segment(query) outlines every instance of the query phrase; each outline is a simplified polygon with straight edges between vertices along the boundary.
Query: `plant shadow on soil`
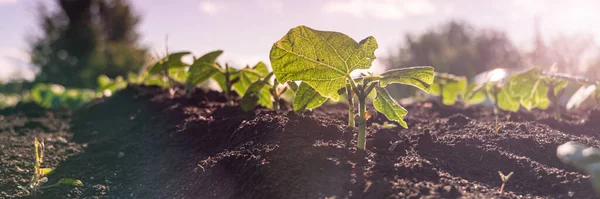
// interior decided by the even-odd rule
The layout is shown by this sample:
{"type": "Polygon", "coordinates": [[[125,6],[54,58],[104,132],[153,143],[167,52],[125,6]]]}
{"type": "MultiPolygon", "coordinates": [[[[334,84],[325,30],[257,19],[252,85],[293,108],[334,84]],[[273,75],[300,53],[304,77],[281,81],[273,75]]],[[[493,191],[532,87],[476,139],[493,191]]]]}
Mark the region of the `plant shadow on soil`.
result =
{"type": "Polygon", "coordinates": [[[226,106],[224,97],[220,93],[195,90],[189,99],[180,88],[174,96],[157,87],[131,86],[111,97],[97,100],[71,116],[71,130],[74,142],[86,145],[84,152],[70,156],[57,167],[54,179],[77,176],[87,185],[77,188],[62,188],[45,191],[42,196],[48,198],[268,198],[385,198],[461,198],[537,198],[592,198],[596,197],[586,176],[563,164],[556,158],[555,151],[558,145],[572,140],[598,147],[600,143],[597,139],[599,128],[593,125],[599,121],[594,112],[575,116],[566,121],[551,121],[547,112],[517,113],[505,118],[506,113],[501,113],[500,129],[497,135],[492,129],[494,117],[489,108],[480,106],[465,108],[458,106],[442,107],[430,102],[417,102],[407,106],[409,130],[399,127],[385,129],[371,124],[386,121],[383,115],[376,115],[368,121],[367,151],[356,150],[356,130],[345,127],[347,108],[343,105],[330,105],[302,114],[286,110],[277,112],[260,108],[250,112],[243,112],[239,106],[226,106]],[[498,171],[515,173],[506,186],[504,193],[498,193],[501,183],[498,171]]]}

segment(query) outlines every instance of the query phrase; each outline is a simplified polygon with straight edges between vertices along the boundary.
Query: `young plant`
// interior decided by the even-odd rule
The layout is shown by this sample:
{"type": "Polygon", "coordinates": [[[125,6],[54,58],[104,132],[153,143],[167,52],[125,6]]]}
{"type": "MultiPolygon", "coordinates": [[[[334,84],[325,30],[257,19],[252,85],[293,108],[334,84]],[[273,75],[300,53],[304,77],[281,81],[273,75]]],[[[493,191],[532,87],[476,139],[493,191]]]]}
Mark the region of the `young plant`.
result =
{"type": "Polygon", "coordinates": [[[315,30],[305,26],[299,26],[292,29],[281,39],[274,44],[270,53],[270,58],[275,76],[280,82],[295,81],[301,81],[313,89],[321,96],[336,101],[340,99],[339,89],[345,89],[348,83],[351,89],[357,96],[359,107],[358,149],[365,149],[366,113],[366,101],[368,94],[375,91],[377,96],[373,102],[375,109],[383,114],[389,119],[397,122],[407,129],[407,125],[403,119],[407,111],[394,100],[385,89],[388,84],[399,83],[413,86],[428,91],[434,79],[434,72],[432,67],[420,67],[406,68],[388,71],[380,75],[374,75],[366,76],[357,81],[350,76],[351,72],[358,69],[369,69],[375,58],[374,52],[378,47],[375,37],[368,37],[362,41],[357,42],[343,33],[315,30]]]}
{"type": "Polygon", "coordinates": [[[86,89],[66,89],[62,86],[54,84],[48,84],[38,83],[30,90],[31,100],[36,103],[45,108],[54,109],[59,108],[74,109],[80,107],[86,103],[92,100],[96,97],[96,92],[86,89]]]}
{"type": "Polygon", "coordinates": [[[462,76],[455,76],[450,74],[442,73],[436,73],[434,82],[431,86],[430,93],[434,95],[440,96],[442,104],[449,106],[454,105],[458,99],[462,98],[465,99],[468,85],[467,86],[467,81],[466,77],[462,76]]]}
{"type": "Polygon", "coordinates": [[[162,74],[167,79],[169,88],[172,88],[177,81],[172,78],[171,74],[176,73],[180,73],[180,70],[184,70],[185,66],[186,67],[190,65],[182,61],[182,57],[191,54],[191,52],[184,51],[186,52],[178,52],[170,54],[169,55],[167,51],[167,56],[158,60],[150,69],[148,72],[150,76],[158,74],[162,74]]]}
{"type": "MultiPolygon", "coordinates": [[[[242,106],[243,110],[248,111],[253,109],[259,104],[268,108],[272,107],[276,111],[280,109],[280,100],[286,91],[290,90],[294,91],[298,94],[302,95],[307,94],[305,87],[301,85],[300,87],[294,82],[292,81],[282,84],[279,83],[277,79],[273,78],[273,83],[270,82],[274,73],[269,73],[266,77],[259,80],[251,84],[244,94],[240,102],[241,107],[242,106]]],[[[320,96],[313,96],[319,98],[323,98],[320,96]]],[[[294,104],[295,108],[298,105],[294,104]]]]}
{"type": "Polygon", "coordinates": [[[188,69],[189,74],[185,82],[187,83],[185,85],[186,89],[186,93],[189,98],[191,88],[210,79],[217,73],[221,71],[221,68],[217,65],[216,60],[223,52],[222,50],[218,50],[207,53],[199,58],[194,60],[193,64],[189,66],[189,71],[188,69]]]}
{"type": "MultiPolygon", "coordinates": [[[[244,68],[237,70],[226,63],[224,68],[215,60],[224,52],[220,50],[216,51],[210,52],[195,60],[193,64],[190,66],[189,73],[190,73],[186,81],[186,88],[189,88],[201,83],[211,78],[217,82],[226,96],[228,104],[233,104],[232,92],[236,92],[239,96],[243,97],[247,90],[253,83],[265,78],[269,74],[268,67],[262,62],[258,62],[254,67],[247,66],[244,68]]],[[[272,107],[271,100],[263,93],[264,97],[260,98],[260,104],[267,107],[272,107]]],[[[269,89],[266,89],[266,94],[269,95],[269,89]]]]}
{"type": "Polygon", "coordinates": [[[554,105],[556,119],[560,121],[560,107],[558,102],[558,98],[563,92],[568,83],[566,79],[550,75],[544,75],[540,69],[536,67],[513,76],[509,79],[510,90],[513,96],[519,98],[520,105],[529,110],[536,108],[546,110],[551,104],[554,105]]]}
{"type": "Polygon", "coordinates": [[[37,192],[40,192],[40,190],[59,186],[83,186],[83,183],[79,180],[68,178],[62,178],[56,183],[50,185],[44,186],[42,185],[48,182],[47,175],[51,174],[54,170],[50,168],[45,168],[41,167],[43,160],[45,147],[43,141],[39,142],[37,138],[35,138],[34,143],[35,157],[34,170],[34,174],[33,174],[29,184],[26,186],[17,186],[24,191],[26,195],[30,195],[35,198],[37,192]]]}
{"type": "Polygon", "coordinates": [[[495,121],[492,130],[497,134],[502,126],[499,125],[498,112],[500,110],[511,112],[517,112],[520,107],[518,99],[512,96],[508,89],[507,83],[502,81],[503,77],[495,72],[500,70],[493,70],[487,73],[487,82],[478,85],[474,84],[468,85],[465,99],[464,99],[467,104],[479,103],[483,101],[487,98],[494,103],[494,107],[493,112],[495,116],[495,121]]]}
{"type": "Polygon", "coordinates": [[[503,193],[505,186],[505,185],[512,176],[515,173],[511,172],[507,175],[505,175],[500,171],[498,171],[499,176],[501,177],[502,183],[502,184],[499,191],[501,193],[503,193]]]}
{"type": "MultiPolygon", "coordinates": [[[[227,98],[228,104],[233,104],[233,97],[232,93],[235,92],[240,96],[243,97],[250,85],[260,79],[265,77],[269,73],[267,66],[262,62],[260,62],[253,67],[247,66],[239,70],[231,67],[226,63],[224,68],[219,64],[216,65],[221,69],[214,75],[213,74],[213,79],[219,84],[221,88],[224,92],[227,98]]],[[[271,107],[271,101],[265,102],[268,100],[264,99],[260,104],[265,106],[269,108],[271,107]]]]}
{"type": "Polygon", "coordinates": [[[98,87],[96,91],[100,96],[105,96],[109,97],[110,96],[117,91],[126,88],[128,84],[121,76],[117,76],[116,78],[112,79],[108,77],[105,75],[99,75],[97,79],[98,87]]]}
{"type": "Polygon", "coordinates": [[[472,82],[468,84],[467,89],[465,93],[465,95],[463,99],[463,104],[464,102],[466,106],[474,105],[472,104],[478,104],[483,102],[486,100],[487,96],[484,90],[480,89],[480,86],[475,83],[472,82]]]}

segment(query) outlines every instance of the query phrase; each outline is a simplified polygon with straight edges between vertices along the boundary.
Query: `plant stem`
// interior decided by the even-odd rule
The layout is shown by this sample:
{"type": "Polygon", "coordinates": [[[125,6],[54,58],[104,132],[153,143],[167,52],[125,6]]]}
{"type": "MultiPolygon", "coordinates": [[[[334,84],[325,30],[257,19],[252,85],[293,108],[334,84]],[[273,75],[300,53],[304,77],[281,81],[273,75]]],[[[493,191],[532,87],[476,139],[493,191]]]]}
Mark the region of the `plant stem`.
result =
{"type": "Polygon", "coordinates": [[[348,95],[349,110],[348,119],[348,127],[354,128],[355,127],[354,110],[354,99],[353,101],[354,95],[352,89],[350,85],[347,85],[346,87],[346,91],[348,95]]]}
{"type": "Polygon", "coordinates": [[[357,144],[358,148],[363,150],[365,149],[366,133],[366,121],[365,116],[366,108],[366,104],[365,102],[366,96],[358,95],[359,101],[359,122],[358,139],[357,144]]]}
{"type": "Polygon", "coordinates": [[[441,84],[439,85],[439,89],[440,101],[443,106],[444,104],[444,100],[443,89],[444,91],[443,86],[443,84],[441,84]]]}
{"type": "Polygon", "coordinates": [[[494,127],[495,132],[497,135],[499,130],[498,125],[498,112],[500,109],[498,103],[499,103],[498,98],[498,94],[499,92],[497,87],[494,87],[494,91],[493,89],[495,99],[494,108],[493,112],[495,116],[495,120],[494,127]]]}
{"type": "Polygon", "coordinates": [[[276,82],[274,82],[274,84],[272,88],[271,87],[271,92],[274,100],[273,103],[273,110],[278,111],[280,107],[279,100],[280,98],[278,94],[277,89],[278,83],[276,82]]]}
{"type": "Polygon", "coordinates": [[[230,79],[229,66],[226,62],[225,67],[225,84],[226,86],[225,91],[226,99],[227,103],[231,105],[233,104],[232,101],[230,94],[231,86],[230,79]]]}
{"type": "Polygon", "coordinates": [[[555,98],[550,101],[554,104],[554,107],[555,111],[554,116],[557,121],[560,121],[561,119],[561,113],[560,106],[557,99],[555,98]]]}
{"type": "Polygon", "coordinates": [[[505,183],[502,183],[500,190],[500,193],[503,193],[505,185],[505,183]]]}

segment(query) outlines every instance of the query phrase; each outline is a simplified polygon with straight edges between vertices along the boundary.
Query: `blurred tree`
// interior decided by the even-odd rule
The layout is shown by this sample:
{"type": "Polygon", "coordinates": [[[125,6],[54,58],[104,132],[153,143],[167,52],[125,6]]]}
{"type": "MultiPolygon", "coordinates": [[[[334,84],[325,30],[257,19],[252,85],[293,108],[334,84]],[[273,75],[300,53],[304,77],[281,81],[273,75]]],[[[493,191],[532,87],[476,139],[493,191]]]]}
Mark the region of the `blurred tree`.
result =
{"type": "Polygon", "coordinates": [[[553,39],[550,44],[549,48],[547,48],[548,58],[547,56],[548,68],[551,64],[556,63],[559,72],[574,75],[580,75],[587,76],[586,70],[590,69],[589,65],[592,64],[594,56],[600,52],[595,45],[593,37],[589,35],[577,35],[573,36],[560,36],[553,39]]]}
{"type": "MultiPolygon", "coordinates": [[[[463,76],[472,77],[479,73],[499,67],[506,68],[519,68],[523,66],[521,55],[519,51],[506,36],[505,33],[493,30],[478,30],[463,22],[452,21],[445,24],[436,30],[431,30],[415,38],[411,35],[407,35],[404,45],[400,45],[399,49],[384,59],[388,68],[399,68],[413,66],[420,66],[429,65],[435,67],[436,72],[443,72],[463,76]]],[[[412,94],[411,90],[401,86],[395,89],[395,97],[406,97],[412,94]]]]}
{"type": "Polygon", "coordinates": [[[525,57],[529,66],[537,66],[548,69],[555,63],[559,72],[574,75],[581,75],[590,78],[597,78],[600,65],[600,51],[592,35],[586,34],[578,34],[567,36],[561,35],[550,40],[548,44],[545,43],[542,36],[539,18],[536,18],[534,29],[534,49],[530,52],[526,53],[525,57]]]}
{"type": "Polygon", "coordinates": [[[479,73],[499,67],[508,68],[518,68],[522,66],[522,62],[520,54],[518,50],[507,37],[505,33],[493,30],[478,30],[467,24],[462,22],[451,21],[437,30],[431,30],[416,38],[407,34],[405,44],[395,53],[386,58],[388,67],[393,68],[400,68],[409,66],[424,65],[429,65],[434,66],[437,72],[444,72],[471,77],[479,73]]]}
{"type": "Polygon", "coordinates": [[[140,20],[126,0],[56,0],[58,10],[54,12],[49,12],[46,7],[40,4],[39,9],[39,21],[42,32],[41,36],[34,39],[31,43],[31,49],[32,63],[40,67],[40,71],[35,81],[61,84],[67,87],[75,87],[92,88],[96,86],[96,77],[101,74],[105,74],[110,77],[125,75],[129,72],[139,69],[144,64],[147,52],[146,48],[138,44],[138,34],[135,29],[140,20]]]}

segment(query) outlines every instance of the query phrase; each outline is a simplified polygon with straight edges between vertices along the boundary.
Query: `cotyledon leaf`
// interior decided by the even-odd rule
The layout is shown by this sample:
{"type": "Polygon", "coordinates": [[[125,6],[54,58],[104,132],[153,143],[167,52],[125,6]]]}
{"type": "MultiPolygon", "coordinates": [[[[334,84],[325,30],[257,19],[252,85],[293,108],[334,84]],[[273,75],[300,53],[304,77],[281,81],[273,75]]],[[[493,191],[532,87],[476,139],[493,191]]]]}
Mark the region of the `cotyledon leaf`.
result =
{"type": "Polygon", "coordinates": [[[382,74],[383,78],[379,80],[381,86],[384,87],[389,84],[393,83],[397,83],[409,85],[413,86],[422,90],[428,92],[430,87],[434,81],[434,71],[433,67],[427,66],[419,66],[415,67],[412,67],[390,70],[382,74]]]}
{"type": "Polygon", "coordinates": [[[274,44],[270,52],[270,59],[273,69],[274,74],[280,82],[295,81],[301,80],[309,85],[317,91],[320,95],[338,101],[340,96],[336,91],[346,86],[346,79],[350,77],[350,73],[356,69],[369,69],[375,57],[374,53],[378,46],[374,37],[369,37],[359,42],[342,33],[329,31],[323,31],[315,30],[305,26],[299,26],[292,29],[281,39],[274,44]]]}
{"type": "Polygon", "coordinates": [[[83,185],[82,181],[76,179],[66,178],[62,178],[64,179],[60,179],[58,183],[60,185],[77,186],[83,186],[84,184],[83,185]]]}
{"type": "Polygon", "coordinates": [[[316,108],[320,106],[327,101],[327,98],[322,96],[315,90],[310,86],[307,84],[303,82],[301,82],[296,93],[293,103],[294,110],[296,111],[308,109],[312,109],[316,108]]]}
{"type": "Polygon", "coordinates": [[[42,176],[46,176],[52,173],[53,173],[54,169],[50,168],[40,168],[40,172],[42,173],[42,176]]]}
{"type": "Polygon", "coordinates": [[[408,124],[404,121],[404,117],[409,112],[397,103],[389,94],[384,88],[378,86],[374,88],[376,89],[377,95],[373,103],[374,108],[378,111],[382,113],[390,120],[398,122],[403,128],[408,128],[408,124]]]}

